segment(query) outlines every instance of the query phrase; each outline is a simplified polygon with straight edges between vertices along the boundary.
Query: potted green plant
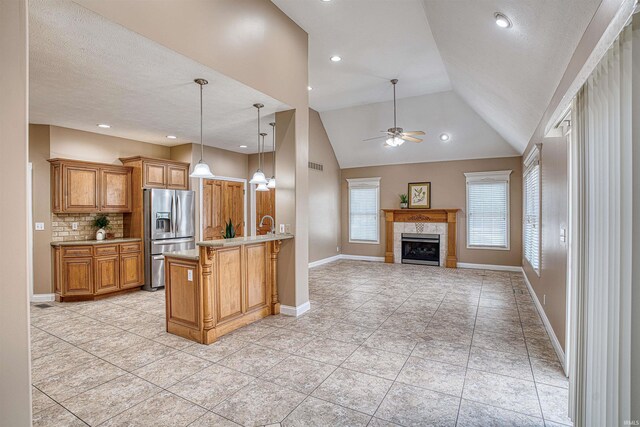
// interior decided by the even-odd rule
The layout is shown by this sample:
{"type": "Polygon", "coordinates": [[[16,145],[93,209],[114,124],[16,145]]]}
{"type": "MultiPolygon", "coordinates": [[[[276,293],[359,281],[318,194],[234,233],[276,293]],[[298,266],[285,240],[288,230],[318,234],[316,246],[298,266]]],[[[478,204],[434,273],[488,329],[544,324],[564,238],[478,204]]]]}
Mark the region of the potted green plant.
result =
{"type": "Polygon", "coordinates": [[[99,229],[96,232],[96,240],[104,240],[106,237],[106,229],[110,228],[110,221],[108,217],[103,214],[99,214],[94,220],[93,225],[99,229]]]}
{"type": "Polygon", "coordinates": [[[400,208],[402,209],[406,209],[408,206],[408,195],[406,194],[401,194],[399,195],[400,199],[400,208]]]}
{"type": "Polygon", "coordinates": [[[236,231],[231,219],[229,219],[225,224],[225,228],[223,232],[222,233],[223,238],[227,239],[234,238],[235,238],[236,232],[236,231]]]}

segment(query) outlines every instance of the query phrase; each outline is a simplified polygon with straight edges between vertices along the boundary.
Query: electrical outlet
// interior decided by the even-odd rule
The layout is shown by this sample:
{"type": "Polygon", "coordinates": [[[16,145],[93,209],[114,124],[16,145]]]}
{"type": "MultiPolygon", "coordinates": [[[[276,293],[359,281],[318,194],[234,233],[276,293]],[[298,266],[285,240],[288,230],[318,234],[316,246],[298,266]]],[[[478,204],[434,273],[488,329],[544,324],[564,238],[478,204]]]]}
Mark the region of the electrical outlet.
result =
{"type": "Polygon", "coordinates": [[[189,281],[193,281],[193,270],[188,270],[187,279],[189,281]]]}
{"type": "Polygon", "coordinates": [[[339,254],[340,250],[340,246],[337,246],[336,248],[336,252],[338,252],[339,254]]]}
{"type": "Polygon", "coordinates": [[[78,230],[78,224],[77,222],[73,222],[72,225],[72,230],[78,230]]]}
{"type": "Polygon", "coordinates": [[[280,224],[279,229],[280,233],[285,233],[285,224],[280,224]]]}
{"type": "Polygon", "coordinates": [[[566,242],[566,230],[565,228],[561,228],[560,231],[560,238],[561,242],[566,242]]]}
{"type": "Polygon", "coordinates": [[[546,305],[546,294],[543,294],[543,305],[546,305]]]}
{"type": "Polygon", "coordinates": [[[36,222],[35,225],[35,230],[38,231],[42,231],[46,228],[45,227],[43,222],[36,222]]]}
{"type": "Polygon", "coordinates": [[[289,224],[285,224],[285,233],[290,234],[291,232],[291,225],[289,224]]]}

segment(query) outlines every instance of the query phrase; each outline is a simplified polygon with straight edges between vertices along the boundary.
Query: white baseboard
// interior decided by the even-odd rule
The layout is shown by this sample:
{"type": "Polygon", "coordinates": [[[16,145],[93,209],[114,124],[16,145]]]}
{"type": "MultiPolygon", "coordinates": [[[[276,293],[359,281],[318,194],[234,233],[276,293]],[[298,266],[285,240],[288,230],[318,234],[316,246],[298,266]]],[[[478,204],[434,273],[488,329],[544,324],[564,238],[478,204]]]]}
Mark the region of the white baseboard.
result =
{"type": "Polygon", "coordinates": [[[385,257],[365,256],[343,254],[342,254],[340,258],[340,259],[349,260],[369,261],[372,262],[385,262],[385,257]]]}
{"type": "Polygon", "coordinates": [[[523,277],[533,300],[537,310],[542,320],[546,330],[550,338],[555,351],[562,365],[565,375],[567,374],[566,365],[565,354],[554,331],[538,298],[526,274],[522,268],[523,277]]]}
{"type": "Polygon", "coordinates": [[[342,256],[339,254],[334,256],[315,261],[314,262],[310,262],[308,267],[311,268],[315,267],[332,262],[336,261],[341,259],[342,256]]]}
{"type": "Polygon", "coordinates": [[[42,302],[50,302],[55,300],[55,294],[51,293],[52,294],[36,294],[32,295],[30,301],[35,303],[42,302]]]}
{"type": "Polygon", "coordinates": [[[458,262],[457,265],[458,268],[469,269],[478,269],[487,270],[502,271],[517,272],[521,272],[522,268],[519,266],[492,265],[488,264],[484,264],[462,263],[458,262]]]}
{"type": "Polygon", "coordinates": [[[310,309],[310,302],[308,301],[301,305],[296,307],[284,305],[281,305],[280,310],[282,315],[298,317],[306,312],[310,309]]]}

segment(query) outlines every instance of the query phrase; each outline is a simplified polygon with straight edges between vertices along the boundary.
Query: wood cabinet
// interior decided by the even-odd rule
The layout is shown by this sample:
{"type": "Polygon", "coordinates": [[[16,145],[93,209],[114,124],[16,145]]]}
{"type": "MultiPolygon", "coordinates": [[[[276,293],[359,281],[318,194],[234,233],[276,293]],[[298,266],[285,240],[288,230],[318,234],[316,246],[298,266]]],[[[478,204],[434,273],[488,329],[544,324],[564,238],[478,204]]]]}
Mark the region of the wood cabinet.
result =
{"type": "Polygon", "coordinates": [[[245,235],[244,225],[244,183],[240,182],[219,180],[203,180],[203,240],[209,240],[220,239],[225,228],[226,223],[230,218],[236,229],[236,236],[240,237],[245,235]]]}
{"type": "Polygon", "coordinates": [[[138,168],[141,172],[140,176],[141,182],[135,184],[140,184],[142,188],[160,188],[182,190],[189,190],[189,163],[179,162],[170,160],[135,156],[137,157],[122,158],[120,159],[123,164],[134,168],[138,168]]]}
{"type": "Polygon", "coordinates": [[[272,189],[266,193],[266,191],[256,192],[256,235],[264,235],[271,231],[271,228],[276,226],[269,220],[265,220],[261,228],[260,223],[265,214],[275,218],[275,195],[276,189],[272,189]]]}
{"type": "Polygon", "coordinates": [[[186,259],[181,256],[165,255],[165,286],[167,331],[174,334],[205,344],[211,344],[219,337],[236,329],[272,314],[279,314],[280,308],[277,285],[277,261],[282,239],[275,237],[273,239],[226,245],[200,245],[198,252],[198,256],[186,259]]]}
{"type": "Polygon", "coordinates": [[[130,212],[132,203],[132,169],[129,167],[62,159],[51,159],[51,188],[52,200],[51,205],[53,213],[63,213],[130,212]]]}
{"type": "Polygon", "coordinates": [[[143,284],[143,262],[142,241],[112,244],[76,245],[54,246],[54,286],[56,294],[56,300],[61,301],[92,299],[99,296],[139,287],[143,284]]]}

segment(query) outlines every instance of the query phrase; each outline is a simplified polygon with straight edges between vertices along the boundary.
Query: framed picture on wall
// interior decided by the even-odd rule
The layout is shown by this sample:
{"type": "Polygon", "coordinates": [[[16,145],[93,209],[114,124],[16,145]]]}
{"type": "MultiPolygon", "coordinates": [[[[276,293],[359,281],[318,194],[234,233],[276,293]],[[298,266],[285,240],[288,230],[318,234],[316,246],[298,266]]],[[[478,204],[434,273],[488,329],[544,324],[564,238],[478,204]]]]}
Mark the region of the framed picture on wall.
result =
{"type": "Polygon", "coordinates": [[[422,182],[420,183],[408,183],[409,206],[407,206],[411,209],[431,209],[430,203],[431,191],[430,193],[431,182],[422,182]]]}

